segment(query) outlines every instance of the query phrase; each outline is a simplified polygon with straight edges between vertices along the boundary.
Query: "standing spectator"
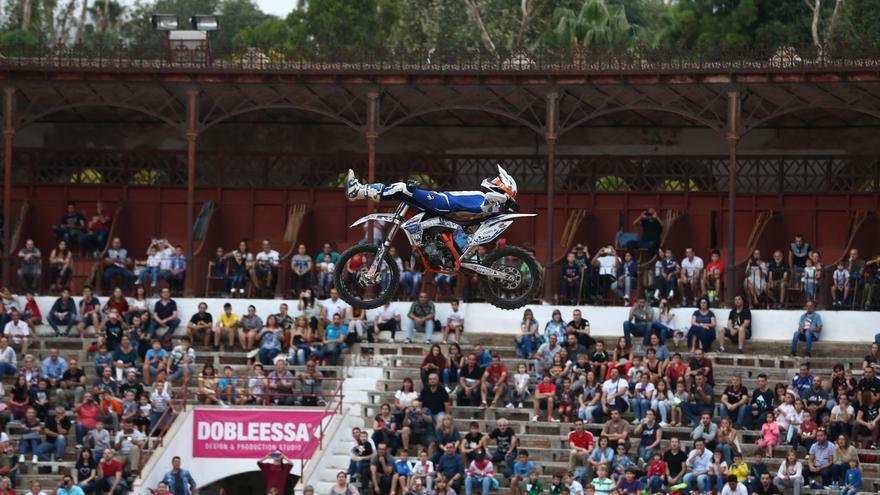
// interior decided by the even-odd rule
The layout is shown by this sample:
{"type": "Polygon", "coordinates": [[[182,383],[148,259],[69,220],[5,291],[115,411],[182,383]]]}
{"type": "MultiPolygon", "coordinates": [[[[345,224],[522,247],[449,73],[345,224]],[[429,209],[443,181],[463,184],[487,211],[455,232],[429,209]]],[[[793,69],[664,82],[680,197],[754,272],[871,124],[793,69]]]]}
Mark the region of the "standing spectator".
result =
{"type": "Polygon", "coordinates": [[[160,299],[155,304],[149,331],[150,337],[156,337],[158,328],[166,328],[163,338],[169,341],[180,323],[178,316],[178,309],[175,301],[170,298],[170,289],[166,287],[160,291],[160,299]]]}
{"type": "Polygon", "coordinates": [[[113,495],[122,495],[128,493],[128,486],[126,480],[123,479],[123,464],[119,460],[115,459],[115,453],[111,448],[107,448],[103,452],[100,462],[98,464],[98,488],[113,495]]]}
{"type": "Polygon", "coordinates": [[[264,239],[261,244],[262,250],[255,256],[254,272],[253,270],[255,285],[259,291],[265,289],[269,291],[274,290],[278,275],[278,268],[280,264],[280,254],[272,248],[270,240],[264,239]]]}
{"type": "Polygon", "coordinates": [[[802,234],[797,233],[794,238],[794,242],[790,243],[787,259],[789,268],[791,272],[792,276],[795,281],[799,280],[804,271],[809,254],[812,249],[811,245],[805,242],[802,234]]]}
{"type": "Polygon", "coordinates": [[[190,495],[197,489],[197,485],[190,473],[186,470],[181,468],[181,458],[175,455],[172,459],[172,470],[165,474],[162,481],[167,485],[173,494],[190,495]]]}
{"type": "Polygon", "coordinates": [[[257,461],[257,465],[263,473],[267,493],[275,489],[278,494],[287,493],[287,479],[293,466],[293,462],[279,449],[267,453],[261,460],[257,461]],[[271,458],[273,462],[266,462],[271,458]]]}
{"type": "Polygon", "coordinates": [[[72,201],[68,201],[66,213],[61,218],[59,224],[51,226],[58,240],[64,240],[68,246],[78,246],[82,247],[84,232],[86,225],[85,218],[81,212],[76,211],[76,203],[72,201]]]}
{"type": "Polygon", "coordinates": [[[699,308],[692,314],[691,321],[691,326],[687,334],[688,345],[691,349],[691,352],[695,352],[699,343],[699,348],[706,352],[710,352],[712,343],[715,339],[717,322],[715,315],[709,308],[709,302],[707,298],[703,297],[699,299],[699,308]]]}
{"type": "Polygon", "coordinates": [[[114,237],[111,242],[111,246],[107,251],[104,259],[103,280],[105,290],[111,287],[111,283],[114,278],[118,277],[122,279],[122,289],[128,292],[134,279],[134,275],[130,268],[132,262],[128,255],[127,250],[122,247],[120,238],[114,237]]]}
{"type": "Polygon", "coordinates": [[[49,261],[49,273],[50,289],[53,291],[66,286],[72,274],[73,255],[66,242],[62,240],[58,242],[57,247],[50,252],[49,261]]]}
{"type": "Polygon", "coordinates": [[[751,328],[751,314],[750,310],[744,303],[743,297],[737,294],[734,298],[734,308],[730,310],[727,324],[723,329],[719,328],[717,338],[720,344],[718,352],[725,352],[724,344],[726,338],[732,341],[736,340],[738,347],[737,352],[741,354],[744,352],[744,341],[751,338],[752,331],[751,328]]]}
{"type": "Polygon", "coordinates": [[[845,266],[850,276],[851,293],[853,294],[853,299],[852,301],[853,307],[857,307],[859,304],[858,298],[862,295],[858,291],[863,288],[864,284],[865,261],[860,258],[858,249],[851,249],[845,266]]]}
{"type": "Polygon", "coordinates": [[[571,305],[575,305],[577,301],[578,290],[580,281],[580,271],[575,261],[575,254],[571,252],[567,254],[565,263],[562,265],[561,270],[559,296],[560,302],[571,305]]]}
{"type": "Polygon", "coordinates": [[[806,306],[806,312],[802,314],[799,320],[798,329],[793,335],[790,354],[795,357],[797,354],[798,341],[806,341],[805,352],[805,356],[810,357],[811,355],[812,343],[819,340],[819,334],[822,329],[822,319],[820,315],[815,312],[815,301],[807,301],[806,306]]]}
{"type": "Polygon", "coordinates": [[[624,255],[624,262],[619,268],[617,274],[617,278],[610,288],[623,300],[625,305],[629,306],[632,289],[636,284],[638,275],[638,263],[634,258],[632,253],[628,251],[624,255]]]}
{"type": "Polygon", "coordinates": [[[19,250],[18,255],[20,263],[18,273],[21,280],[23,290],[27,292],[39,292],[42,269],[42,261],[40,249],[36,248],[32,239],[27,239],[23,248],[19,250]]]}
{"type": "Polygon", "coordinates": [[[388,341],[390,343],[394,342],[396,332],[400,330],[400,326],[401,318],[399,312],[392,306],[390,301],[386,301],[382,307],[377,312],[373,322],[372,333],[368,327],[368,340],[373,343],[375,333],[375,341],[378,341],[378,336],[380,331],[389,331],[391,335],[388,341]]]}
{"type": "Polygon", "coordinates": [[[427,293],[423,292],[418,294],[418,300],[412,303],[408,315],[412,323],[408,329],[406,343],[412,342],[415,330],[424,331],[426,339],[425,344],[431,344],[431,341],[434,327],[435,309],[433,302],[429,301],[427,293]]]}
{"type": "Polygon", "coordinates": [[[290,289],[295,295],[305,290],[311,288],[311,274],[314,268],[313,260],[307,253],[305,244],[299,244],[297,248],[297,253],[291,257],[291,272],[290,289]]]}
{"type": "Polygon", "coordinates": [[[713,303],[718,300],[722,300],[721,289],[724,277],[724,272],[725,266],[723,261],[721,261],[721,254],[719,250],[713,249],[710,256],[710,262],[706,265],[705,274],[702,281],[702,290],[704,295],[713,303]]]}
{"type": "Polygon", "coordinates": [[[846,268],[846,263],[843,261],[839,261],[832,275],[831,293],[834,307],[839,307],[848,299],[850,291],[850,276],[849,272],[846,268]]]}
{"type": "Polygon", "coordinates": [[[663,227],[663,223],[659,218],[654,208],[648,208],[642,212],[639,216],[633,223],[633,225],[639,225],[642,230],[641,239],[629,241],[626,246],[628,250],[633,252],[639,249],[644,249],[649,253],[653,253],[658,249],[663,227]]]}
{"type": "Polygon", "coordinates": [[[697,304],[697,300],[702,297],[701,291],[703,286],[703,279],[704,263],[702,258],[695,256],[693,247],[688,247],[685,252],[685,256],[680,263],[682,276],[678,280],[678,285],[683,307],[687,305],[688,297],[688,291],[690,291],[695,307],[697,304]]]}
{"type": "Polygon", "coordinates": [[[325,243],[322,248],[322,252],[315,257],[315,268],[318,274],[318,290],[323,294],[328,294],[330,288],[333,287],[333,281],[335,266],[339,258],[339,254],[333,249],[331,244],[325,243]]]}

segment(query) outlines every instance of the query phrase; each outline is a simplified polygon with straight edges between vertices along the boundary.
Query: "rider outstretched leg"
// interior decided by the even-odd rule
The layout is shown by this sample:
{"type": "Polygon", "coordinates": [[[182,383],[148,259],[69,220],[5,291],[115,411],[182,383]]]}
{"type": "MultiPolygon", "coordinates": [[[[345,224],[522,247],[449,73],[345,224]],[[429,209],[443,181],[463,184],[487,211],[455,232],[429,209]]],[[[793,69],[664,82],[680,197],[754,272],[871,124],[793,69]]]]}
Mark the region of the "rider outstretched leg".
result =
{"type": "Polygon", "coordinates": [[[346,182],[346,195],[349,201],[353,201],[367,199],[377,202],[382,200],[383,193],[386,188],[384,184],[380,183],[363,184],[358,181],[353,170],[349,169],[346,182]]]}

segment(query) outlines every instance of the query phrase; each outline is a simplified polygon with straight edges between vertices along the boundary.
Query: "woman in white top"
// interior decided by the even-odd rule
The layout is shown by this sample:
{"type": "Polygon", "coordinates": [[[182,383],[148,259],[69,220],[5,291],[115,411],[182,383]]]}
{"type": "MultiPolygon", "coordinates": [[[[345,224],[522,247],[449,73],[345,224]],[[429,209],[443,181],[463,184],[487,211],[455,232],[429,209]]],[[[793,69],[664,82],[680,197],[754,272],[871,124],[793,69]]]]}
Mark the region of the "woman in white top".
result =
{"type": "Polygon", "coordinates": [[[419,393],[415,391],[412,379],[407,377],[403,381],[401,389],[395,393],[394,408],[393,413],[395,417],[397,424],[402,425],[405,412],[407,408],[411,406],[413,401],[418,397],[419,393]]]}
{"type": "Polygon", "coordinates": [[[304,316],[305,316],[312,330],[317,330],[319,320],[323,306],[319,301],[315,299],[310,289],[302,292],[297,307],[298,311],[304,316]]]}
{"type": "Polygon", "coordinates": [[[128,300],[129,310],[125,315],[125,319],[128,324],[131,324],[132,320],[135,315],[141,316],[141,321],[146,322],[150,321],[149,314],[151,308],[151,304],[147,298],[145,287],[141,284],[137,284],[135,287],[135,292],[134,297],[128,300]]]}
{"type": "Polygon", "coordinates": [[[793,495],[800,495],[804,480],[802,473],[802,465],[797,459],[797,453],[793,450],[789,450],[784,461],[780,465],[773,482],[781,492],[786,488],[793,488],[793,495]]]}

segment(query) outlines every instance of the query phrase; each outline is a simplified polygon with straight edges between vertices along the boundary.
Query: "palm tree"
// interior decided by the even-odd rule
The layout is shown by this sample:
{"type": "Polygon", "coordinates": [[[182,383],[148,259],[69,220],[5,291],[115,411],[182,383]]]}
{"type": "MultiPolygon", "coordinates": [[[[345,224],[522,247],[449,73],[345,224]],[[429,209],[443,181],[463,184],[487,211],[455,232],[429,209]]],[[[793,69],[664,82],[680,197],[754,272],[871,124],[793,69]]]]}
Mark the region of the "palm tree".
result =
{"type": "Polygon", "coordinates": [[[603,47],[607,48],[632,46],[636,37],[636,27],[629,23],[624,7],[620,5],[607,5],[605,0],[585,0],[579,11],[568,8],[559,8],[554,12],[555,28],[546,35],[545,40],[552,47],[588,48],[603,47]]]}

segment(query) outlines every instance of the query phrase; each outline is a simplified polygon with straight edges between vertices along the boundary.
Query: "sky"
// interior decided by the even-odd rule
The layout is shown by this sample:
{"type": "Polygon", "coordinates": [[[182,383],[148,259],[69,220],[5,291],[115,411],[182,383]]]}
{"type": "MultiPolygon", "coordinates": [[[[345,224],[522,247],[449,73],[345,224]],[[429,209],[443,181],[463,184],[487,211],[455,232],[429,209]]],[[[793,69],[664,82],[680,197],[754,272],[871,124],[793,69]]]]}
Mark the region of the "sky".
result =
{"type": "MultiPolygon", "coordinates": [[[[296,4],[296,0],[254,0],[263,12],[275,15],[281,18],[285,18],[293,9],[296,4]]],[[[122,4],[131,5],[135,0],[122,0],[122,4]]]]}

